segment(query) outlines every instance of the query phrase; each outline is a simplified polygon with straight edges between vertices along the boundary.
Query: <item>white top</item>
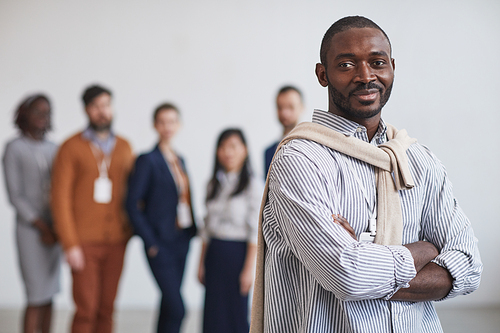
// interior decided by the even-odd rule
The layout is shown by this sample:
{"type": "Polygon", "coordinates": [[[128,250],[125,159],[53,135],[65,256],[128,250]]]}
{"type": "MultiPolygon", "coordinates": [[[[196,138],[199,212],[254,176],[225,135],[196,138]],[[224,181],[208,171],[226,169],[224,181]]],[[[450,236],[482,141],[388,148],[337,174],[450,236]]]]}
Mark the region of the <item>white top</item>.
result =
{"type": "Polygon", "coordinates": [[[264,186],[262,181],[251,175],[247,188],[235,196],[231,196],[238,184],[238,173],[232,173],[218,172],[217,177],[221,186],[218,195],[213,199],[206,203],[206,216],[204,220],[204,226],[201,230],[200,235],[204,241],[214,238],[223,240],[246,241],[250,243],[257,244],[257,239],[258,219],[262,195],[264,186]]]}

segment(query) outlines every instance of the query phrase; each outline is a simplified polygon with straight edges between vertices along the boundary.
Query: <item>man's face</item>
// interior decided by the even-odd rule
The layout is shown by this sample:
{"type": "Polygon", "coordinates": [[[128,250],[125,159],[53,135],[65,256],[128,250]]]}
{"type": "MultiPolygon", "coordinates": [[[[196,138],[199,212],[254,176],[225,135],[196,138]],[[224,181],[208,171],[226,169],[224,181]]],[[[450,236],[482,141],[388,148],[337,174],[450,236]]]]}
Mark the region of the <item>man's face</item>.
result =
{"type": "Polygon", "coordinates": [[[330,111],[352,120],[371,118],[378,115],[390,97],[394,76],[395,61],[391,57],[391,49],[387,39],[380,30],[372,28],[353,28],[337,34],[332,38],[329,50],[327,54],[327,64],[317,64],[316,73],[321,85],[329,88],[329,97],[330,111]]]}
{"type": "Polygon", "coordinates": [[[102,93],[95,97],[85,108],[87,114],[89,119],[90,124],[93,129],[97,131],[105,131],[110,129],[113,115],[113,110],[111,104],[111,96],[106,93],[102,93]]]}
{"type": "Polygon", "coordinates": [[[294,90],[289,90],[285,92],[278,95],[276,100],[277,108],[278,118],[281,124],[285,127],[293,127],[296,125],[303,110],[303,106],[300,95],[294,90]]]}

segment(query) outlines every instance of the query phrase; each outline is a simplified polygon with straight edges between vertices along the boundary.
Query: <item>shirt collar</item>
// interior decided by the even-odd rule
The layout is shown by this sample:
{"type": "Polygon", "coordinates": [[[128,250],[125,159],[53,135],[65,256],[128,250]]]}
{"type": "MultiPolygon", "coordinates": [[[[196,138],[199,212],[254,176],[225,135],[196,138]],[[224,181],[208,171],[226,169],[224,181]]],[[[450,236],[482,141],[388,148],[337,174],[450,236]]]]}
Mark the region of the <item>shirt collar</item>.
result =
{"type": "Polygon", "coordinates": [[[220,183],[234,183],[238,181],[239,179],[239,172],[226,172],[222,170],[218,170],[220,171],[217,171],[216,176],[220,183]]]}
{"type": "Polygon", "coordinates": [[[114,132],[110,130],[110,134],[106,139],[102,140],[98,138],[96,133],[94,129],[93,129],[89,126],[83,131],[82,136],[85,140],[89,141],[98,147],[105,155],[110,155],[113,150],[115,145],[116,139],[114,132]]]}
{"type": "MultiPolygon", "coordinates": [[[[365,127],[353,121],[347,119],[338,115],[323,110],[315,109],[312,118],[312,122],[322,125],[334,130],[347,136],[353,136],[368,142],[368,140],[365,127]]],[[[375,135],[372,140],[373,143],[374,139],[376,144],[380,144],[387,141],[386,136],[387,127],[383,119],[380,119],[379,126],[375,135]]]]}

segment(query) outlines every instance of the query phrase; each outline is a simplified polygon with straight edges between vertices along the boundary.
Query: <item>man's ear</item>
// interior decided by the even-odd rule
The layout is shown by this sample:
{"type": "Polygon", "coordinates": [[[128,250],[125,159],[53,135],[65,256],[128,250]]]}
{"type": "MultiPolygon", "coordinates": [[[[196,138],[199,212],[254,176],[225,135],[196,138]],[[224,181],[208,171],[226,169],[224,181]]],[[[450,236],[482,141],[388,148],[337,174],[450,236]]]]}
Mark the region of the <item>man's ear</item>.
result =
{"type": "Polygon", "coordinates": [[[320,83],[321,86],[326,87],[328,86],[328,81],[326,75],[326,67],[322,64],[317,62],[315,72],[319,83],[320,83]]]}
{"type": "Polygon", "coordinates": [[[394,72],[396,67],[395,63],[395,59],[393,58],[391,58],[392,68],[393,66],[393,70],[394,72]]]}

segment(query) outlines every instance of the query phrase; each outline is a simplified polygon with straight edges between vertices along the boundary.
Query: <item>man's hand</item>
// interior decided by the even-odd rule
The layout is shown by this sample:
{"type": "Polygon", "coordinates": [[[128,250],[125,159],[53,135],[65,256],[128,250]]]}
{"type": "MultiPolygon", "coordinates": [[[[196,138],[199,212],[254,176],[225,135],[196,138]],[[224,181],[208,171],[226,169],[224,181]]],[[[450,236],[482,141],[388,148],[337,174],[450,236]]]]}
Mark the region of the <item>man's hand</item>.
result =
{"type": "Polygon", "coordinates": [[[84,254],[82,248],[79,246],[74,246],[70,248],[65,252],[66,259],[71,269],[77,272],[83,270],[85,267],[85,263],[84,254]]]}
{"type": "Polygon", "coordinates": [[[334,223],[338,224],[344,228],[351,236],[353,238],[356,240],[357,240],[356,235],[354,229],[353,229],[345,218],[339,214],[332,214],[333,220],[334,218],[334,223]]]}

